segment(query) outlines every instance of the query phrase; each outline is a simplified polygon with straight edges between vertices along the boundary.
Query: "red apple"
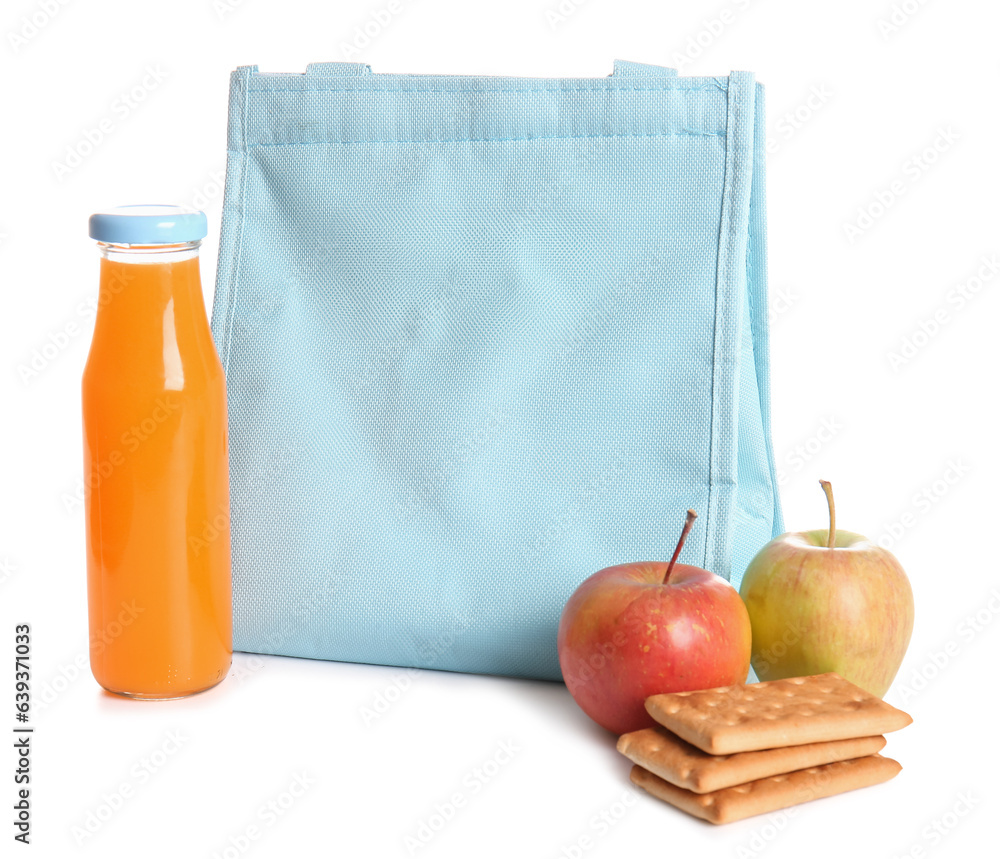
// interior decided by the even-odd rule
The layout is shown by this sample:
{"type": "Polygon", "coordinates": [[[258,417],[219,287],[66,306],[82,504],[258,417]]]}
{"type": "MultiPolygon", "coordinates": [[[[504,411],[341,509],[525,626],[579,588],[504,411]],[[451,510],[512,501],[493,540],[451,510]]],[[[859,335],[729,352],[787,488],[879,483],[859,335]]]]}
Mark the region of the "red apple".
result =
{"type": "Polygon", "coordinates": [[[618,735],[655,724],[644,708],[645,699],[652,694],[697,690],[746,682],[749,667],[751,640],[750,619],[737,591],[724,579],[704,569],[675,562],[697,514],[690,510],[671,562],[624,563],[601,570],[584,581],[567,602],[560,620],[557,643],[561,669],[569,692],[589,717],[618,735]]]}

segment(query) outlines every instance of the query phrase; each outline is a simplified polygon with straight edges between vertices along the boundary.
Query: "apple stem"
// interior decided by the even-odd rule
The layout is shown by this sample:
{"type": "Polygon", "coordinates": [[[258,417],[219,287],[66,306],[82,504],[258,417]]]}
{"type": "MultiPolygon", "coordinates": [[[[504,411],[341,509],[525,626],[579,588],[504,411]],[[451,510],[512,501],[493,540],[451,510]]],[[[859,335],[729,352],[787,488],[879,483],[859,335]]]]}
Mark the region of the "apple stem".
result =
{"type": "Polygon", "coordinates": [[[673,555],[669,563],[663,579],[663,584],[667,584],[673,569],[682,549],[686,539],[693,525],[694,521],[697,517],[697,513],[694,510],[688,509],[685,522],[673,555]]]}
{"type": "Polygon", "coordinates": [[[819,480],[820,484],[827,498],[829,510],[829,519],[830,521],[827,547],[831,549],[835,548],[836,536],[836,524],[835,507],[832,486],[830,482],[826,480],[819,480]]]}

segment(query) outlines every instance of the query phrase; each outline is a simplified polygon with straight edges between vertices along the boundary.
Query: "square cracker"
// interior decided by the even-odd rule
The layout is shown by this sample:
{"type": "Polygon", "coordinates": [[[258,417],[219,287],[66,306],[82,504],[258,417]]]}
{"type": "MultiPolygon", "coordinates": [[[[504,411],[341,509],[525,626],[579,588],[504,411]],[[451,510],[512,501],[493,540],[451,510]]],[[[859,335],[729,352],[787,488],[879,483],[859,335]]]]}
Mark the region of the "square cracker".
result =
{"type": "Polygon", "coordinates": [[[671,784],[637,765],[633,766],[630,776],[632,782],[656,797],[692,815],[714,824],[722,824],[778,810],[802,803],[890,780],[902,769],[898,762],[878,754],[846,761],[842,761],[758,780],[706,794],[697,794],[671,784]]]}
{"type": "Polygon", "coordinates": [[[886,742],[883,736],[864,737],[719,756],[714,756],[702,751],[661,727],[655,727],[636,731],[622,735],[617,744],[618,751],[635,763],[668,782],[696,793],[706,793],[764,778],[839,761],[872,755],[882,750],[886,742]]]}
{"type": "Polygon", "coordinates": [[[687,692],[670,693],[650,696],[644,704],[654,720],[685,740],[709,754],[718,755],[876,735],[900,729],[913,722],[910,716],[833,673],[687,692]]]}

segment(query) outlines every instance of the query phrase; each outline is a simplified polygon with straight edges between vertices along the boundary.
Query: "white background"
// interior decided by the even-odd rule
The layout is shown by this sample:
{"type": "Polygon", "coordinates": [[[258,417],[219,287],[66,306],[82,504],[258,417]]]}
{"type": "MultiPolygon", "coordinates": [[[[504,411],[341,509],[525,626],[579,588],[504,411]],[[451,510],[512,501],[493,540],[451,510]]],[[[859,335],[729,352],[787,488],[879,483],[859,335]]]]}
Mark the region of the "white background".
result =
{"type": "MultiPolygon", "coordinates": [[[[571,2],[404,0],[385,30],[349,57],[355,33],[384,2],[64,0],[47,20],[43,0],[5,0],[0,17],[4,117],[0,241],[4,483],[0,521],[0,639],[13,651],[13,624],[31,622],[35,649],[34,843],[25,856],[407,856],[406,839],[457,791],[467,802],[418,854],[428,856],[677,856],[858,857],[995,855],[997,620],[997,317],[1000,274],[991,274],[960,308],[955,290],[998,254],[998,6],[986,0],[906,0],[889,30],[892,2],[578,0],[571,2]],[[770,262],[772,293],[774,434],[788,528],[825,527],[825,506],[816,478],[834,481],[841,525],[890,543],[914,583],[917,620],[910,650],[888,699],[913,713],[914,726],[890,737],[886,752],[905,767],[891,783],[804,806],[796,812],[712,828],[632,790],[613,739],[588,721],[561,685],[429,672],[407,678],[397,669],[236,655],[234,675],[215,691],[183,702],[141,705],[102,694],[87,670],[83,512],[73,500],[82,476],[79,382],[93,324],[82,303],[97,294],[97,253],[86,233],[86,216],[107,205],[155,201],[196,203],[210,215],[202,271],[210,307],[224,161],[228,73],[238,65],[258,63],[263,71],[302,72],[309,61],[362,59],[379,71],[572,76],[606,76],[615,57],[681,67],[681,74],[721,74],[749,68],[768,86],[770,262]],[[845,229],[898,179],[904,192],[852,242],[845,229]],[[56,167],[104,119],[112,129],[69,173],[56,167]],[[517,750],[485,785],[475,774],[509,741],[517,750]],[[382,717],[366,726],[361,710],[409,680],[382,717]],[[49,342],[60,343],[56,356],[27,380],[19,371],[49,342]],[[917,347],[913,358],[895,368],[890,359],[908,337],[917,347]],[[933,337],[918,333],[940,310],[947,315],[933,337]],[[971,814],[945,817],[963,795],[971,798],[971,814]],[[90,814],[103,818],[97,832],[77,842],[90,814]],[[145,85],[142,101],[129,109],[120,96],[145,85]],[[308,785],[295,800],[285,791],[301,773],[308,785]],[[290,806],[272,818],[259,814],[269,801],[290,806]],[[946,836],[930,836],[933,821],[944,821],[946,836]],[[22,15],[43,22],[34,35],[22,15]],[[590,849],[569,850],[584,835],[590,849]],[[260,839],[241,841],[253,824],[260,839]]],[[[13,802],[13,755],[2,756],[3,806],[13,802]]]]}

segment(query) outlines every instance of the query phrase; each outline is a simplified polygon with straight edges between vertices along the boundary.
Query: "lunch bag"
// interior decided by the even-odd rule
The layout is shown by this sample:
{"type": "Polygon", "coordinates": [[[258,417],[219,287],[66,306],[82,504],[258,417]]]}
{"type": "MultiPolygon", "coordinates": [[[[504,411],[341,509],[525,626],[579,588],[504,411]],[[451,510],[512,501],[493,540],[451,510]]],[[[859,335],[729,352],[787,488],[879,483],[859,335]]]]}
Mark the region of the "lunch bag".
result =
{"type": "Polygon", "coordinates": [[[251,652],[559,680],[555,633],[564,602],[585,578],[610,564],[670,559],[688,507],[700,514],[680,559],[738,583],[752,555],[782,529],[770,434],[763,89],[747,71],[723,77],[680,77],[669,69],[619,61],[610,77],[577,79],[375,74],[364,64],[317,63],[302,74],[272,74],[241,66],[231,77],[225,196],[212,328],[228,384],[235,649],[251,652]]]}

